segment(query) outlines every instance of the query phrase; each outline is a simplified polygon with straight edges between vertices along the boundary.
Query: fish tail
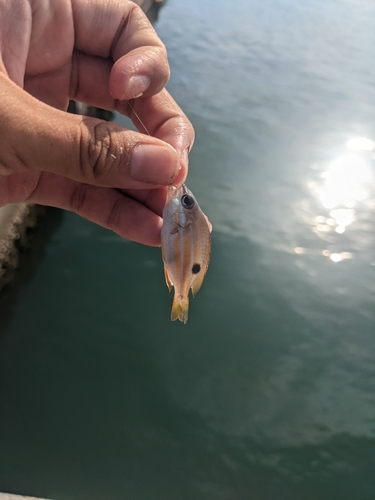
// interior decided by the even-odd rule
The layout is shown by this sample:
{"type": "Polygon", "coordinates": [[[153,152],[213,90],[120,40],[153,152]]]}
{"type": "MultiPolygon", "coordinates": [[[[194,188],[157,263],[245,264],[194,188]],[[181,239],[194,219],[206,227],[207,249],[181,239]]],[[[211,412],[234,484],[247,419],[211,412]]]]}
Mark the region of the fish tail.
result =
{"type": "Polygon", "coordinates": [[[174,321],[178,319],[185,324],[187,323],[188,317],[189,299],[187,296],[186,298],[182,297],[176,297],[176,295],[175,294],[173,301],[171,315],[171,320],[174,321]]]}

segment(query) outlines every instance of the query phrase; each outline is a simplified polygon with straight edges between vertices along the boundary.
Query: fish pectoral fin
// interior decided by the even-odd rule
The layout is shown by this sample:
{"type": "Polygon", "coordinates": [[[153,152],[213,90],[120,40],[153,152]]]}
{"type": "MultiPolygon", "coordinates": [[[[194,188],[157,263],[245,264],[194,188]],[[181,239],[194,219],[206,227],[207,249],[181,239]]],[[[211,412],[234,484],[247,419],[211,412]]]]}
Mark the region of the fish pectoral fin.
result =
{"type": "Polygon", "coordinates": [[[201,272],[197,277],[191,287],[193,298],[197,294],[202,285],[204,280],[205,274],[204,272],[201,272]]]}
{"type": "Polygon", "coordinates": [[[168,289],[169,292],[171,292],[173,285],[173,284],[169,276],[168,272],[166,268],[166,266],[164,266],[164,273],[166,282],[168,289]]]}
{"type": "Polygon", "coordinates": [[[180,298],[175,295],[173,301],[171,315],[171,320],[174,321],[178,319],[185,324],[187,323],[188,317],[189,300],[188,297],[184,298],[180,298]]]}

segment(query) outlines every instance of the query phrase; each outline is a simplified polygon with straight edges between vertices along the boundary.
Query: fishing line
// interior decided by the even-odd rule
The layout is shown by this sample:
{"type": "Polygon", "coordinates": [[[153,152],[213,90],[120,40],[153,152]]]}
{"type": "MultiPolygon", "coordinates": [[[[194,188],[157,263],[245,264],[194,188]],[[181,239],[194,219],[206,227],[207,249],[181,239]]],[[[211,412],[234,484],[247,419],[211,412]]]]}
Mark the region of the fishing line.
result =
{"type": "MultiPolygon", "coordinates": [[[[151,135],[147,128],[136,111],[135,111],[134,107],[131,103],[129,99],[127,102],[127,103],[130,108],[132,112],[135,116],[145,131],[150,137],[151,135]]],[[[128,16],[128,17],[125,29],[124,38],[126,40],[131,20],[131,18],[133,10],[131,10],[129,15],[128,16]]]]}
{"type": "Polygon", "coordinates": [[[146,133],[150,136],[151,136],[147,128],[143,122],[140,117],[135,110],[130,101],[131,100],[127,101],[129,107],[131,108],[132,112],[140,123],[141,125],[144,129],[146,133]]]}

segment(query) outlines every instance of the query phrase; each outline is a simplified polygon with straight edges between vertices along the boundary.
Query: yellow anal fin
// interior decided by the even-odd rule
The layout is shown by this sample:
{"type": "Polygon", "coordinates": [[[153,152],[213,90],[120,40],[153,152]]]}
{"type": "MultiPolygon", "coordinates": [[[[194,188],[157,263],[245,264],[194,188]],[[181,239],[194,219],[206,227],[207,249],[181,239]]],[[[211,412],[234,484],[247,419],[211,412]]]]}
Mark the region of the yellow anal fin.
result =
{"type": "Polygon", "coordinates": [[[188,297],[184,298],[178,298],[175,296],[173,300],[171,315],[171,320],[174,321],[178,319],[185,324],[187,323],[188,317],[189,300],[188,297]]]}
{"type": "Polygon", "coordinates": [[[168,272],[166,268],[166,266],[164,266],[164,273],[166,282],[169,292],[172,290],[173,284],[168,274],[168,272]]]}
{"type": "Polygon", "coordinates": [[[197,294],[203,283],[205,275],[205,272],[201,272],[197,277],[191,287],[193,298],[197,294]]]}

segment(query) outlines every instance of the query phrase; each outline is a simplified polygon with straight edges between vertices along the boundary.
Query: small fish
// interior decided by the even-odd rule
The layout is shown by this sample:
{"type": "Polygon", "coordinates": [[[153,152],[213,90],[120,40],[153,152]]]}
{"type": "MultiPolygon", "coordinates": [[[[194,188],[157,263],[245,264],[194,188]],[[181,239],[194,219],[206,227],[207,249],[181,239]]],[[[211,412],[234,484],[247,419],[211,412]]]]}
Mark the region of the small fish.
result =
{"type": "Polygon", "coordinates": [[[190,190],[183,183],[180,187],[170,186],[168,192],[166,203],[163,213],[163,223],[161,236],[165,278],[169,291],[174,287],[174,296],[171,314],[171,321],[178,319],[185,324],[188,319],[189,295],[190,287],[194,297],[202,285],[210,260],[211,241],[210,231],[207,220],[190,190]]]}

